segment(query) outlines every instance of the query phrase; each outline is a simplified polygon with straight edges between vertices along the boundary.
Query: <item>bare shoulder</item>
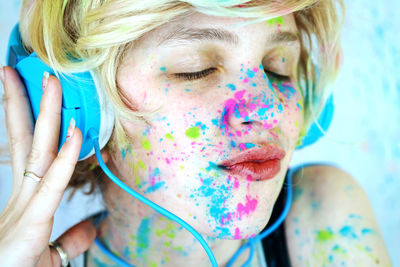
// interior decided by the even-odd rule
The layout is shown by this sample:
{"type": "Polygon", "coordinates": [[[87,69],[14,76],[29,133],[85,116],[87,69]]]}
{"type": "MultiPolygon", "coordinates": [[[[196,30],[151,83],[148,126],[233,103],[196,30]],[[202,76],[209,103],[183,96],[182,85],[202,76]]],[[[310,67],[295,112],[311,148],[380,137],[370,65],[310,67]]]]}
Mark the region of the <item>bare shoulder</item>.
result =
{"type": "Polygon", "coordinates": [[[298,170],[293,176],[293,204],[285,224],[290,258],[293,266],[391,266],[390,260],[371,206],[367,196],[356,180],[346,172],[336,167],[325,165],[314,165],[298,170]]]}

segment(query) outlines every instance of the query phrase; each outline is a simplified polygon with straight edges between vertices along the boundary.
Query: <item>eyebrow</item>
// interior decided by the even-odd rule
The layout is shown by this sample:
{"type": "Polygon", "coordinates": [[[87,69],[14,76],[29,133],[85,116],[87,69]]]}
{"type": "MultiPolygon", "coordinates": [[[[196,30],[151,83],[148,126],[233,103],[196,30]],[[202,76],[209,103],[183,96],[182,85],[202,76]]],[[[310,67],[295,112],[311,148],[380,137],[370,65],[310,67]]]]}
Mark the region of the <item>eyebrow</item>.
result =
{"type": "MultiPolygon", "coordinates": [[[[180,28],[166,35],[161,37],[157,46],[169,44],[177,42],[178,43],[201,41],[220,41],[231,44],[237,45],[239,42],[239,38],[236,34],[231,32],[224,29],[214,28],[180,28]]],[[[283,32],[276,32],[269,36],[268,42],[272,44],[283,43],[289,43],[298,42],[299,38],[297,33],[289,31],[285,31],[283,32]]]]}

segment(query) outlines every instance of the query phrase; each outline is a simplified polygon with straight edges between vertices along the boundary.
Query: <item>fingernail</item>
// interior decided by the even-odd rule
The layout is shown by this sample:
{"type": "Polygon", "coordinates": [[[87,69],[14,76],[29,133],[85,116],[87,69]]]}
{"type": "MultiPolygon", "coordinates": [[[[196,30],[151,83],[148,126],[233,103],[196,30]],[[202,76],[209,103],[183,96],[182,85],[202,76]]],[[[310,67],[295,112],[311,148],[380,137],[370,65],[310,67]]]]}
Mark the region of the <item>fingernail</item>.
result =
{"type": "Polygon", "coordinates": [[[44,71],[43,76],[42,87],[42,91],[46,91],[45,90],[47,86],[49,75],[50,74],[46,71],[44,71]]]}
{"type": "Polygon", "coordinates": [[[75,122],[74,118],[71,118],[71,119],[68,129],[67,133],[66,142],[68,142],[72,137],[74,133],[75,126],[75,122]]]}
{"type": "Polygon", "coordinates": [[[4,67],[0,62],[0,79],[4,86],[5,75],[5,72],[4,67]]]}

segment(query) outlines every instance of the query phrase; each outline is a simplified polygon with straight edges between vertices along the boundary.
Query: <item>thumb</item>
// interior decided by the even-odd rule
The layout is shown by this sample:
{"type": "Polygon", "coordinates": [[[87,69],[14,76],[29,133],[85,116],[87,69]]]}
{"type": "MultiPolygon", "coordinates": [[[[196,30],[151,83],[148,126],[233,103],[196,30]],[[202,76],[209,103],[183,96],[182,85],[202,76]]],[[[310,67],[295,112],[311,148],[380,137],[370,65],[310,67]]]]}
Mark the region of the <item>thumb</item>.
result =
{"type": "MultiPolygon", "coordinates": [[[[69,229],[58,238],[55,242],[58,243],[68,256],[68,259],[71,260],[76,257],[88,250],[94,240],[96,236],[96,230],[92,222],[88,220],[86,220],[77,224],[69,229]]],[[[55,249],[51,249],[51,257],[53,263],[62,262],[58,253],[55,249]]]]}

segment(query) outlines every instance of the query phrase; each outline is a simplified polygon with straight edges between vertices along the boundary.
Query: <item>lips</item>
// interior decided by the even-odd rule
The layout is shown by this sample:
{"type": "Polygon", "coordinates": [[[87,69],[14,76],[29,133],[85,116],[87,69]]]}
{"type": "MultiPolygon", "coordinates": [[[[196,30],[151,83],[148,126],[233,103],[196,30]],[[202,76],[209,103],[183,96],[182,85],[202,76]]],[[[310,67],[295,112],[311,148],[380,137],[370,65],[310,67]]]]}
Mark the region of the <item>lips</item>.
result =
{"type": "Polygon", "coordinates": [[[262,146],[246,150],[242,152],[236,156],[223,162],[218,165],[221,169],[227,172],[232,175],[236,175],[244,178],[248,180],[259,181],[267,180],[273,178],[279,173],[281,160],[285,157],[285,151],[279,146],[275,144],[268,144],[262,146]]]}

